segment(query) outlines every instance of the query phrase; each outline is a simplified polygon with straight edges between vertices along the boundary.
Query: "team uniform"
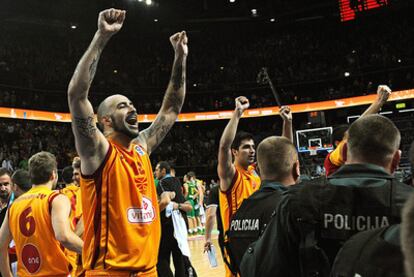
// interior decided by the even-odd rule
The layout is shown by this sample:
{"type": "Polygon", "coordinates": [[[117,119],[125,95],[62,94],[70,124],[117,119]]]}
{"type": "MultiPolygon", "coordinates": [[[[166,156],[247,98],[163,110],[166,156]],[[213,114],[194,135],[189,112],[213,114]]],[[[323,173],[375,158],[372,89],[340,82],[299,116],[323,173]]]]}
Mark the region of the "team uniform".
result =
{"type": "Polygon", "coordinates": [[[102,164],[92,176],[81,176],[81,182],[84,228],[83,266],[86,270],[86,276],[157,276],[156,266],[161,233],[160,216],[155,185],[149,156],[140,145],[132,144],[129,150],[113,142],[109,140],[109,149],[102,164]]]}
{"type": "Polygon", "coordinates": [[[32,188],[26,193],[14,201],[9,210],[9,227],[16,245],[16,251],[19,262],[17,276],[67,276],[69,273],[69,265],[62,246],[55,236],[51,220],[51,207],[53,199],[60,193],[51,190],[45,186],[38,186],[32,188]]]}
{"type": "MultiPolygon", "coordinates": [[[[231,183],[230,188],[226,192],[220,191],[219,198],[219,204],[224,234],[229,230],[230,222],[232,217],[236,212],[241,205],[244,199],[248,198],[252,194],[260,187],[261,180],[256,171],[254,166],[249,166],[247,170],[235,164],[235,174],[231,183]]],[[[233,276],[227,267],[226,268],[226,276],[233,276]]],[[[228,259],[225,256],[224,259],[228,259]]]]}
{"type": "MultiPolygon", "coordinates": [[[[60,190],[61,193],[68,197],[70,201],[71,205],[71,213],[70,218],[71,227],[74,232],[78,223],[82,216],[82,210],[81,191],[80,187],[73,184],[71,184],[60,190]]],[[[72,277],[78,276],[82,274],[83,270],[81,259],[81,255],[77,254],[77,253],[67,249],[65,249],[65,252],[72,268],[71,273],[72,277]]]]}
{"type": "Polygon", "coordinates": [[[197,197],[194,196],[197,194],[198,190],[196,182],[190,181],[188,183],[187,181],[188,190],[188,194],[186,200],[189,201],[192,206],[192,210],[188,212],[187,213],[188,217],[192,218],[195,217],[199,216],[199,209],[197,197]]]}
{"type": "Polygon", "coordinates": [[[326,176],[329,176],[334,173],[343,165],[344,165],[347,159],[347,142],[346,140],[342,140],[338,145],[335,150],[328,154],[325,159],[324,163],[324,167],[326,172],[326,176]]]}

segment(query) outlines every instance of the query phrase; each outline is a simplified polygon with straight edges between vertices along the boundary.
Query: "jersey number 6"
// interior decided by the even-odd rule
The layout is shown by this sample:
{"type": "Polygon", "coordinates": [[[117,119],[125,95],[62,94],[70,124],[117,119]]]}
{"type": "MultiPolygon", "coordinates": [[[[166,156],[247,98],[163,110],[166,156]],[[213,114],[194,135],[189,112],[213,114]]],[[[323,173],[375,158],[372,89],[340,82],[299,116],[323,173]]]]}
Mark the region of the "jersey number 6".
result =
{"type": "Polygon", "coordinates": [[[33,208],[29,207],[22,212],[19,218],[19,226],[22,234],[27,237],[32,236],[35,231],[35,222],[34,217],[30,215],[32,211],[32,209],[33,208]]]}

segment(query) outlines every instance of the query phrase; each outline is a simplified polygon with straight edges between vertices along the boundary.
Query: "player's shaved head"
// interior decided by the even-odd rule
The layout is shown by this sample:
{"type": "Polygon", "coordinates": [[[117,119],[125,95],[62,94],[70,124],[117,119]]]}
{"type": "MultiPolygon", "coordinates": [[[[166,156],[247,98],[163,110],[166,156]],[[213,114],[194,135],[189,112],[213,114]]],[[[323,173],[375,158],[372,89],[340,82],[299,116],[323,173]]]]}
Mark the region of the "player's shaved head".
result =
{"type": "Polygon", "coordinates": [[[98,107],[97,114],[97,118],[99,126],[103,131],[103,126],[101,122],[103,117],[111,115],[116,104],[117,103],[122,100],[127,99],[126,97],[122,95],[116,94],[117,95],[112,95],[106,98],[102,101],[98,107]]]}
{"type": "Polygon", "coordinates": [[[352,124],[349,129],[348,147],[349,159],[352,160],[357,160],[361,162],[376,164],[381,166],[388,167],[388,165],[393,159],[396,152],[398,151],[401,139],[400,133],[398,129],[390,119],[380,115],[370,115],[359,119],[352,124]]]}
{"type": "Polygon", "coordinates": [[[296,164],[298,161],[298,155],[295,147],[292,142],[288,139],[284,137],[276,136],[272,136],[263,140],[259,145],[257,149],[257,157],[258,165],[260,172],[262,180],[271,180],[280,181],[292,175],[295,171],[296,164]]]}
{"type": "Polygon", "coordinates": [[[108,97],[99,105],[97,113],[98,121],[98,126],[106,135],[114,132],[118,134],[124,134],[132,139],[137,137],[139,133],[138,128],[137,112],[132,102],[125,96],[117,94],[108,97]]]}

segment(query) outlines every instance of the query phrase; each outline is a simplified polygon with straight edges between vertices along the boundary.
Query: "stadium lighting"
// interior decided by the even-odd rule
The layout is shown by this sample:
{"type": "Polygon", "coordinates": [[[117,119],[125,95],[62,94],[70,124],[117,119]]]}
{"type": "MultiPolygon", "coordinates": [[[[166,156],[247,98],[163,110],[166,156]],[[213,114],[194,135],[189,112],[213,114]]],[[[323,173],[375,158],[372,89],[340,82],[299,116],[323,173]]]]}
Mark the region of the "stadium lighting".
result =
{"type": "Polygon", "coordinates": [[[69,27],[72,29],[77,29],[77,26],[74,24],[73,24],[69,27]]]}
{"type": "Polygon", "coordinates": [[[193,87],[197,87],[197,84],[195,83],[194,82],[193,87]]]}
{"type": "Polygon", "coordinates": [[[233,3],[237,0],[229,0],[230,3],[233,3]]]}
{"type": "Polygon", "coordinates": [[[118,72],[115,68],[113,71],[114,74],[117,74],[118,72]]]}
{"type": "Polygon", "coordinates": [[[137,1],[142,2],[144,0],[139,0],[137,1]]]}
{"type": "Polygon", "coordinates": [[[251,12],[252,16],[257,16],[257,9],[252,9],[251,12]]]}
{"type": "Polygon", "coordinates": [[[158,22],[158,19],[154,19],[154,22],[158,22]]]}
{"type": "Polygon", "coordinates": [[[150,6],[151,4],[152,6],[152,0],[147,0],[145,1],[146,5],[150,6]]]}
{"type": "Polygon", "coordinates": [[[345,77],[349,77],[350,75],[350,73],[349,72],[345,72],[344,75],[345,77]]]}
{"type": "Polygon", "coordinates": [[[271,22],[275,22],[275,18],[271,18],[270,21],[271,22]]]}
{"type": "Polygon", "coordinates": [[[224,67],[222,66],[221,65],[220,70],[224,70],[224,67]]]}
{"type": "Polygon", "coordinates": [[[355,54],[356,54],[356,50],[352,50],[352,53],[355,54]]]}
{"type": "Polygon", "coordinates": [[[398,59],[397,62],[400,63],[403,61],[400,59],[398,59]]]}

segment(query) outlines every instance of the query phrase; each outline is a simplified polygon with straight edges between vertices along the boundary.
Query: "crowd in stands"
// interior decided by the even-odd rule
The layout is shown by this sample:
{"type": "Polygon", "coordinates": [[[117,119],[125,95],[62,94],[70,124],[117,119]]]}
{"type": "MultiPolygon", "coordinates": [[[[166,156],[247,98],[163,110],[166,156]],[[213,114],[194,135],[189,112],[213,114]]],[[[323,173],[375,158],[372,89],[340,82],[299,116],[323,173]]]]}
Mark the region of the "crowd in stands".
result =
{"type": "MultiPolygon", "coordinates": [[[[4,142],[0,147],[0,162],[3,167],[7,167],[11,169],[26,168],[28,158],[38,151],[47,149],[56,155],[60,169],[69,164],[76,154],[74,147],[73,133],[69,124],[7,119],[0,121],[0,141],[4,142]]],[[[177,176],[182,176],[190,170],[196,171],[204,180],[208,181],[212,178],[216,178],[217,152],[220,137],[224,129],[226,121],[216,121],[185,123],[176,123],[163,142],[152,155],[152,160],[154,164],[159,161],[168,161],[177,171],[177,176]]],[[[281,132],[281,122],[279,118],[266,117],[243,120],[240,129],[252,132],[255,136],[255,140],[257,144],[264,138],[281,132]]],[[[389,115],[401,132],[402,136],[401,146],[402,154],[401,166],[405,167],[409,164],[407,156],[410,144],[414,139],[413,113],[404,113],[406,114],[389,115]]],[[[313,156],[308,153],[300,153],[302,174],[309,176],[316,176],[323,175],[323,164],[327,151],[322,151],[313,156]]],[[[303,128],[294,120],[295,129],[303,128]]],[[[149,125],[141,123],[140,127],[141,131],[149,125]]]]}
{"type": "MultiPolygon", "coordinates": [[[[245,23],[242,28],[226,25],[206,30],[199,30],[191,35],[192,52],[189,57],[187,85],[189,92],[182,111],[198,111],[228,109],[232,107],[234,98],[242,94],[250,96],[254,107],[270,106],[275,104],[268,86],[257,82],[257,76],[262,67],[268,67],[270,75],[280,93],[285,104],[324,100],[373,93],[379,83],[385,83],[395,90],[411,88],[414,78],[414,49],[404,46],[413,44],[412,17],[389,15],[382,20],[374,17],[350,26],[342,24],[322,21],[290,26],[281,26],[259,23],[245,23]]],[[[13,28],[3,27],[0,43],[0,91],[3,95],[0,106],[20,107],[64,111],[68,110],[66,102],[61,100],[77,62],[87,46],[91,34],[80,34],[80,30],[50,31],[43,36],[34,36],[29,29],[25,32],[14,32],[13,28]]],[[[125,93],[138,105],[142,112],[153,113],[158,109],[170,74],[172,55],[168,50],[168,41],[165,34],[141,34],[121,33],[116,42],[110,44],[101,58],[91,95],[93,104],[97,105],[106,95],[113,93],[125,93]]]]}

